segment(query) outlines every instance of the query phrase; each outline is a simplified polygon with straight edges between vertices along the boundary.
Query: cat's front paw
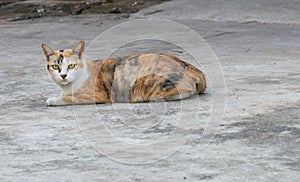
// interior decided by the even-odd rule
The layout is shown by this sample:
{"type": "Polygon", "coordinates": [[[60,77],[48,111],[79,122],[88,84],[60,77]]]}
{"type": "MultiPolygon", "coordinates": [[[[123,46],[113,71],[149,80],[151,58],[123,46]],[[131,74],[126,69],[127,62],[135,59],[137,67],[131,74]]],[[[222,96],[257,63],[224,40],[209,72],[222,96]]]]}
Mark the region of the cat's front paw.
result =
{"type": "Polygon", "coordinates": [[[59,106],[66,105],[66,104],[61,98],[57,97],[53,98],[51,98],[47,99],[46,104],[49,106],[59,106]]]}

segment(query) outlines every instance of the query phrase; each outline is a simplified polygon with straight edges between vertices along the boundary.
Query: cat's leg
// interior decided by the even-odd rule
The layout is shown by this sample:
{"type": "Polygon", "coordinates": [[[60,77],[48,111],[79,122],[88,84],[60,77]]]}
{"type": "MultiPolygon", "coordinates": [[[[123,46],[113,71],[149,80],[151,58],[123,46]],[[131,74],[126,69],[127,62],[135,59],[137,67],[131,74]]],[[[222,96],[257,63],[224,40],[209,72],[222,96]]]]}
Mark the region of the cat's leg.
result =
{"type": "Polygon", "coordinates": [[[67,105],[67,103],[60,97],[53,97],[55,98],[51,98],[47,99],[46,104],[49,106],[60,106],[67,105]]]}

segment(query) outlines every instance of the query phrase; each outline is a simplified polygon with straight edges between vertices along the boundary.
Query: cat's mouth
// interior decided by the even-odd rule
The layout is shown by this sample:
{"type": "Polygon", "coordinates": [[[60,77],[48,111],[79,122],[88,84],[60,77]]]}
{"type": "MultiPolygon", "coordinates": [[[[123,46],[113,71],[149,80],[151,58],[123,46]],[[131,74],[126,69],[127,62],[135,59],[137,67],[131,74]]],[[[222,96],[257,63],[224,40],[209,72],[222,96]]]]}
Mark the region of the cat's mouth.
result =
{"type": "Polygon", "coordinates": [[[65,80],[61,80],[60,79],[59,84],[64,85],[68,85],[70,82],[68,80],[64,79],[65,80]]]}

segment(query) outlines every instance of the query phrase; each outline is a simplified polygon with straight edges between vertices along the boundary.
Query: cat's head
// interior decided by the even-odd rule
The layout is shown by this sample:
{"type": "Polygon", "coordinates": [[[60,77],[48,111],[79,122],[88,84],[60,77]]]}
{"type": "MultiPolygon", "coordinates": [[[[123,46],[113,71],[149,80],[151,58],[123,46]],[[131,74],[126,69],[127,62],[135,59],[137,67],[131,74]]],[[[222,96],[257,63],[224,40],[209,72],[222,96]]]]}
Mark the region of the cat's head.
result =
{"type": "Polygon", "coordinates": [[[71,84],[79,75],[80,77],[80,70],[82,70],[84,66],[83,58],[82,60],[82,55],[84,51],[85,43],[82,41],[75,45],[76,46],[72,49],[60,50],[55,50],[48,46],[44,44],[42,44],[42,48],[47,61],[47,68],[50,75],[55,82],[60,85],[63,86],[71,84]]]}

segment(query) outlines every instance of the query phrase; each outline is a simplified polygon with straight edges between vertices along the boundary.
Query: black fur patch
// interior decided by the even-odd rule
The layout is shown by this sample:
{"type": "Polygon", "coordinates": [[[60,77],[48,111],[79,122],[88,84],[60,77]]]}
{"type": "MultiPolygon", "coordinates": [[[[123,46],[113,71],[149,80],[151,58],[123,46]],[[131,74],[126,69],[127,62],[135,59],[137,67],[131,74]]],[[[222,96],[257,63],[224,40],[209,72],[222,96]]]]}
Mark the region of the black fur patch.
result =
{"type": "Polygon", "coordinates": [[[63,48],[62,50],[59,50],[59,52],[64,52],[63,48]]]}
{"type": "Polygon", "coordinates": [[[164,90],[164,89],[168,91],[169,90],[175,88],[175,84],[173,83],[171,83],[173,82],[167,79],[165,79],[165,81],[161,83],[160,84],[160,89],[164,90]]]}
{"type": "Polygon", "coordinates": [[[115,66],[117,65],[113,64],[110,64],[108,67],[108,71],[109,75],[113,78],[111,78],[113,81],[114,77],[113,79],[114,75],[113,77],[115,70],[115,66]]]}
{"type": "Polygon", "coordinates": [[[60,55],[57,61],[58,64],[61,64],[63,61],[63,57],[64,56],[60,55]]]}
{"type": "Polygon", "coordinates": [[[190,64],[183,61],[180,61],[183,63],[184,67],[186,67],[190,66],[190,64]]]}

